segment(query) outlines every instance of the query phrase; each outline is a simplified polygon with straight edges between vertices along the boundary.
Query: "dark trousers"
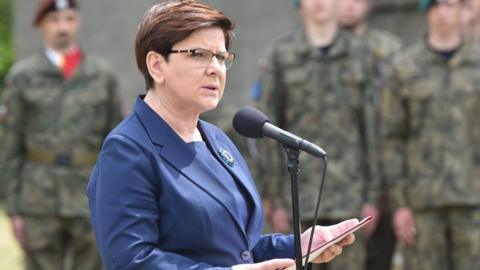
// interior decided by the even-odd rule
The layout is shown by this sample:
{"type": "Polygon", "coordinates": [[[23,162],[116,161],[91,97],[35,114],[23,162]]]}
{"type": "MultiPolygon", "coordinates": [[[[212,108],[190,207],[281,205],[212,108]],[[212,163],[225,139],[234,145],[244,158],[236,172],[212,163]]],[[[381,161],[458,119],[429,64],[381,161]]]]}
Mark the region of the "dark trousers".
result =
{"type": "Polygon", "coordinates": [[[368,240],[366,244],[367,246],[366,270],[390,270],[392,265],[392,260],[395,248],[396,240],[391,221],[392,217],[392,213],[386,210],[381,210],[379,222],[375,231],[371,237],[368,240]]]}

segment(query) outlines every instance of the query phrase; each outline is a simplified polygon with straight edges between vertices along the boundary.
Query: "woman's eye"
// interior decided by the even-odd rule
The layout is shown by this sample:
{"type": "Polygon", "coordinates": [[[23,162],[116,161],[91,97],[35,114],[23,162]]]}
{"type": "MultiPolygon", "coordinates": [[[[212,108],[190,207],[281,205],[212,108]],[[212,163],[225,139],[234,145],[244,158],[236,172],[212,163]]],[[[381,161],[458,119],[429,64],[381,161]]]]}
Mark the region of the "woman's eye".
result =
{"type": "Polygon", "coordinates": [[[205,57],[205,53],[200,51],[193,51],[191,55],[193,58],[201,58],[205,57]]]}

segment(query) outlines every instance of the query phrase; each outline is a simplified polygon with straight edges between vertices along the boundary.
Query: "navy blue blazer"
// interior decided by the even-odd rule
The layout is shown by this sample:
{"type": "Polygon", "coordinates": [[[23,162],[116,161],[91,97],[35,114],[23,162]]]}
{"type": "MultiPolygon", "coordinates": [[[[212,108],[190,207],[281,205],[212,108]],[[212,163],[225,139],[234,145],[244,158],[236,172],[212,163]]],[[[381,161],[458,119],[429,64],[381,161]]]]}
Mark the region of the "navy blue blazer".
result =
{"type": "Polygon", "coordinates": [[[211,145],[214,153],[226,151],[232,154],[234,161],[232,167],[221,161],[221,154],[217,154],[217,158],[241,185],[253,203],[253,210],[245,229],[240,221],[232,192],[218,181],[213,181],[212,171],[200,165],[196,153],[139,97],[132,113],[107,136],[91,176],[87,191],[96,240],[104,265],[108,270],[119,269],[166,269],[170,270],[201,269],[230,269],[232,265],[257,262],[275,258],[294,258],[293,237],[280,235],[261,235],[263,224],[263,214],[261,202],[246,163],[235,146],[220,129],[203,121],[199,121],[199,127],[206,142],[211,145]]]}

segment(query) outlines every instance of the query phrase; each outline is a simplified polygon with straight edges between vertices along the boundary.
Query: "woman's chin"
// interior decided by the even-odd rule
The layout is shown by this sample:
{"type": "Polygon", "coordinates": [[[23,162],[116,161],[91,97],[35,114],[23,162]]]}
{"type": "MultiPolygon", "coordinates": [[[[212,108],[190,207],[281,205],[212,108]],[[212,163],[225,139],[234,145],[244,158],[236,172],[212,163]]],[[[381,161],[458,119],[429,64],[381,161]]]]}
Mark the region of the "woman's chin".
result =
{"type": "Polygon", "coordinates": [[[203,113],[209,112],[214,110],[218,107],[219,101],[217,100],[215,101],[211,100],[213,101],[208,102],[204,104],[203,103],[202,113],[203,113]]]}

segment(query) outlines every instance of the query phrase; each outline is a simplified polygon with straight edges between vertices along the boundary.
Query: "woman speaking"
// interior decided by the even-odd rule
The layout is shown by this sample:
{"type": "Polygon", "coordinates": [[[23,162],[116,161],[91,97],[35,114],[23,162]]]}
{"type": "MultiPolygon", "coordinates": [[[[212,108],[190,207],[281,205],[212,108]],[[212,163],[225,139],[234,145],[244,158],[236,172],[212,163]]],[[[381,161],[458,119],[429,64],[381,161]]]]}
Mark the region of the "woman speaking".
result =
{"type": "MultiPolygon", "coordinates": [[[[274,270],[292,265],[294,256],[293,235],[262,235],[263,217],[261,202],[246,164],[236,147],[220,129],[199,119],[200,114],[214,109],[223,96],[226,80],[226,72],[235,59],[234,54],[228,51],[232,40],[233,24],[223,13],[192,0],[165,1],[152,7],[146,14],[138,29],[135,46],[137,64],[146,81],[147,95],[138,97],[132,113],[110,133],[106,139],[91,177],[87,191],[95,236],[106,269],[163,269],[170,270],[201,269],[255,269],[274,270]]],[[[343,231],[358,221],[351,220],[332,226],[315,228],[314,246],[343,231]]],[[[326,250],[315,262],[327,262],[340,253],[343,246],[354,242],[354,235],[349,235],[346,239],[326,250]]],[[[308,231],[302,235],[302,251],[307,249],[308,231]]]]}

